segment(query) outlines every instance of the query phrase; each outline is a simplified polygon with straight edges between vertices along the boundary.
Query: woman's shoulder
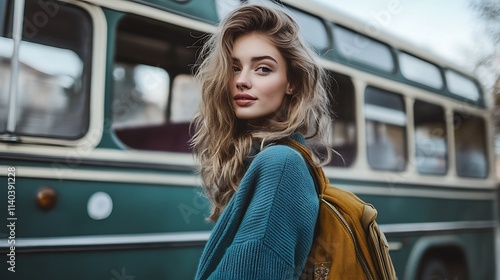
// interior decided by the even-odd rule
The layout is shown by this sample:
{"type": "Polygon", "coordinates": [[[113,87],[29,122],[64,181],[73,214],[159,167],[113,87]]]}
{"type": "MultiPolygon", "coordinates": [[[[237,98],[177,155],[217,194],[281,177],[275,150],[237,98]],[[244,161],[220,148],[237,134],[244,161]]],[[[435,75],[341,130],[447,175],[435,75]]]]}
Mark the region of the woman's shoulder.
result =
{"type": "Polygon", "coordinates": [[[273,144],[273,145],[266,147],[255,156],[252,160],[251,167],[253,166],[253,169],[269,168],[273,169],[280,168],[285,168],[289,169],[300,168],[300,169],[307,168],[307,164],[302,156],[298,151],[291,147],[286,145],[278,144],[273,144]]]}

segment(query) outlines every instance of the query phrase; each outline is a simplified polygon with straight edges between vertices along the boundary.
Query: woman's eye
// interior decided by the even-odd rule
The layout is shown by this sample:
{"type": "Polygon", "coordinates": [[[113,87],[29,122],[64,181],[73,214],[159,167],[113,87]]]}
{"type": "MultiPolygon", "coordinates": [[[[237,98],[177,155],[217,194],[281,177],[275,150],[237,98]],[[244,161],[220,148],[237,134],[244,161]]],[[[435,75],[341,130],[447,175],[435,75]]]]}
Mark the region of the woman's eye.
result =
{"type": "Polygon", "coordinates": [[[239,72],[240,71],[239,67],[235,66],[232,66],[233,73],[234,72],[239,72]]]}
{"type": "Polygon", "coordinates": [[[271,69],[267,67],[262,66],[262,67],[257,68],[257,71],[261,73],[267,73],[271,72],[271,69]]]}

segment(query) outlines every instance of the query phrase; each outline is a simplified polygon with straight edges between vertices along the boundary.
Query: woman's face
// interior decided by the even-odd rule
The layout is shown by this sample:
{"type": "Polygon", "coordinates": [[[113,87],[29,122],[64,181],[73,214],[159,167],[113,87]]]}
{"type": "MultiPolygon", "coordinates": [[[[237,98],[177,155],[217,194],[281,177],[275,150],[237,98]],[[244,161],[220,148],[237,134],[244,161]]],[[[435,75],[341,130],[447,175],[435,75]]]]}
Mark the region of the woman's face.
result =
{"type": "Polygon", "coordinates": [[[286,62],[277,48],[264,35],[257,33],[250,33],[241,36],[236,39],[232,51],[232,63],[233,75],[230,86],[230,91],[233,102],[233,106],[236,116],[240,119],[247,120],[251,123],[261,123],[266,120],[273,117],[274,113],[278,111],[286,94],[291,94],[290,84],[287,79],[287,69],[286,62]]]}

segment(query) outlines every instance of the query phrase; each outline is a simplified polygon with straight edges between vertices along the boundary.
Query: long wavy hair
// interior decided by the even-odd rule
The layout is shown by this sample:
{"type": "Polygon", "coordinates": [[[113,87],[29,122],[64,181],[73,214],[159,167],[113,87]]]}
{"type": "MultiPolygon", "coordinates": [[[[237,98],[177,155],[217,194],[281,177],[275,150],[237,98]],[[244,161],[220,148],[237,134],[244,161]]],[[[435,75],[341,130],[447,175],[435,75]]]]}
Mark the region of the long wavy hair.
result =
{"type": "MultiPolygon", "coordinates": [[[[244,162],[254,145],[264,145],[288,136],[294,132],[300,132],[307,138],[311,138],[327,147],[326,142],[330,129],[330,121],[329,100],[326,87],[326,74],[316,61],[314,53],[301,37],[299,33],[299,27],[292,17],[279,7],[258,5],[243,5],[230,13],[221,23],[217,31],[207,39],[200,52],[195,75],[202,87],[202,99],[199,111],[192,122],[195,132],[191,141],[192,148],[200,163],[199,171],[206,195],[213,205],[209,220],[216,221],[235,192],[247,168],[244,162]],[[286,95],[278,112],[263,125],[251,126],[247,120],[240,120],[235,116],[230,88],[232,76],[232,49],[235,41],[238,37],[252,32],[256,32],[265,36],[281,53],[287,64],[287,79],[293,89],[293,95],[286,95]]],[[[325,149],[328,151],[325,161],[330,161],[330,149],[325,149]]]]}

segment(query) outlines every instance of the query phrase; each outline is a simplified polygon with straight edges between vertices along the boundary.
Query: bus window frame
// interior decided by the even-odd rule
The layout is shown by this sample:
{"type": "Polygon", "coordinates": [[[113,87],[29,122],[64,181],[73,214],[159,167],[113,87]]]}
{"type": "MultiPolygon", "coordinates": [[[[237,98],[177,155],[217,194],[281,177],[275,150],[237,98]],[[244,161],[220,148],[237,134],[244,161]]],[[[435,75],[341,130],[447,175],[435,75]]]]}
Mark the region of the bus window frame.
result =
{"type": "Polygon", "coordinates": [[[333,22],[330,22],[330,34],[332,38],[332,45],[333,51],[331,52],[333,55],[333,59],[339,61],[352,67],[358,68],[368,72],[377,74],[378,76],[387,77],[392,77],[394,80],[394,76],[399,70],[399,66],[397,58],[393,48],[388,44],[375,38],[369,36],[356,31],[341,24],[333,22]],[[350,32],[361,38],[366,39],[376,44],[378,44],[386,48],[389,53],[391,60],[392,66],[392,70],[387,70],[360,61],[351,59],[344,54],[343,52],[338,50],[339,46],[337,45],[336,32],[337,29],[343,29],[348,32],[350,32]]]}
{"type": "MultiPolygon", "coordinates": [[[[166,72],[170,79],[165,109],[164,113],[165,117],[163,122],[155,124],[145,124],[134,127],[122,127],[114,126],[112,116],[111,119],[111,129],[112,139],[114,146],[123,151],[144,152],[153,152],[168,153],[191,156],[191,150],[188,144],[184,144],[183,137],[167,137],[167,135],[189,135],[189,122],[172,122],[172,103],[174,96],[174,83],[179,75],[192,74],[178,65],[160,64],[156,66],[162,68],[166,72]],[[154,134],[158,138],[148,138],[141,140],[138,134],[150,136],[154,134]],[[169,134],[168,131],[175,131],[175,133],[169,134]],[[164,139],[159,138],[161,132],[164,139]]],[[[127,25],[132,22],[163,28],[173,34],[181,35],[186,34],[191,34],[189,40],[193,40],[197,37],[193,35],[196,32],[204,32],[190,26],[183,26],[167,20],[150,17],[138,13],[124,12],[114,27],[117,35],[113,40],[118,40],[120,31],[126,31],[127,25]]],[[[158,41],[163,43],[161,45],[170,44],[175,48],[184,45],[175,40],[182,37],[175,38],[162,38],[158,41]]],[[[114,58],[111,66],[112,70],[117,63],[127,63],[117,58],[119,49],[115,47],[113,56],[114,58]]],[[[152,63],[149,61],[141,61],[142,57],[134,61],[134,65],[145,64],[152,63]]],[[[112,80],[113,88],[111,95],[112,102],[116,101],[114,91],[115,84],[112,80]]],[[[194,56],[192,61],[187,61],[186,65],[190,65],[195,62],[196,58],[194,56]]],[[[152,34],[142,34],[147,38],[152,34]]],[[[121,47],[127,47],[122,44],[121,47]]]]}
{"type": "Polygon", "coordinates": [[[446,177],[450,173],[450,169],[452,165],[450,163],[450,136],[448,133],[448,125],[446,109],[442,104],[438,104],[421,98],[413,99],[412,106],[413,121],[409,127],[412,131],[413,141],[413,146],[412,159],[415,163],[414,169],[417,174],[421,176],[431,176],[446,177]],[[419,165],[417,162],[417,137],[416,132],[417,128],[416,121],[416,112],[415,107],[417,106],[417,102],[420,103],[424,103],[431,106],[438,107],[442,111],[443,117],[442,122],[443,120],[444,127],[443,131],[444,135],[445,153],[444,159],[446,164],[445,169],[443,173],[430,173],[423,172],[419,169],[419,165]]]}
{"type": "Polygon", "coordinates": [[[365,159],[369,169],[376,172],[393,172],[402,173],[407,172],[411,169],[410,158],[409,138],[412,134],[408,131],[411,125],[409,122],[408,117],[409,112],[407,106],[408,103],[405,97],[407,95],[373,84],[367,84],[363,89],[361,93],[363,97],[362,109],[363,113],[363,119],[361,120],[364,124],[363,129],[365,152],[365,159]],[[398,154],[397,151],[395,152],[396,168],[393,169],[380,167],[373,164],[370,159],[369,150],[370,150],[368,138],[368,123],[369,121],[373,122],[375,126],[377,123],[399,127],[401,128],[402,136],[403,137],[401,145],[403,158],[398,158],[398,154]],[[401,112],[404,116],[404,122],[402,125],[395,122],[392,123],[388,122],[384,122],[367,116],[366,107],[368,105],[374,107],[381,107],[384,109],[401,112]],[[391,98],[400,99],[402,103],[401,111],[395,108],[391,108],[390,106],[381,106],[376,104],[368,103],[367,98],[368,90],[373,90],[372,94],[378,94],[380,93],[388,95],[392,95],[391,98]],[[401,164],[401,168],[397,167],[401,164]]]}
{"type": "Polygon", "coordinates": [[[449,137],[453,139],[453,152],[452,150],[454,156],[453,161],[454,171],[456,178],[466,180],[488,180],[492,176],[494,176],[494,172],[492,170],[492,166],[491,153],[491,147],[489,137],[490,137],[489,132],[488,123],[485,118],[485,116],[468,112],[462,108],[453,108],[451,111],[451,125],[450,129],[454,133],[449,137]],[[457,153],[458,155],[456,132],[457,128],[455,122],[455,116],[457,115],[464,116],[465,120],[473,118],[478,119],[482,124],[483,134],[482,132],[483,140],[482,138],[483,143],[481,143],[484,148],[484,163],[486,164],[485,169],[485,176],[468,176],[459,174],[458,158],[457,153]]]}
{"type": "Polygon", "coordinates": [[[429,91],[441,93],[447,88],[446,80],[444,74],[443,68],[434,63],[427,60],[421,57],[415,55],[409,52],[402,50],[398,50],[396,55],[398,70],[402,78],[407,83],[411,85],[415,85],[419,87],[422,87],[429,90],[429,91]],[[439,74],[440,83],[441,81],[440,87],[435,87],[430,85],[413,79],[404,74],[402,65],[401,60],[401,56],[405,56],[411,59],[414,59],[423,62],[428,65],[434,67],[437,71],[438,76],[439,74]]]}
{"type": "Polygon", "coordinates": [[[485,107],[485,100],[483,88],[475,78],[463,73],[457,70],[446,67],[442,69],[446,86],[447,95],[451,98],[461,101],[474,106],[485,107]],[[470,81],[475,87],[477,91],[478,95],[477,100],[473,100],[469,98],[463,96],[454,92],[450,90],[448,79],[446,73],[451,72],[456,75],[460,76],[465,79],[470,81]]]}
{"type": "Polygon", "coordinates": [[[57,3],[61,5],[68,5],[75,6],[86,12],[91,21],[90,24],[92,28],[92,40],[91,45],[92,49],[92,53],[89,59],[91,62],[89,78],[89,87],[88,92],[84,93],[89,95],[89,101],[88,128],[85,134],[76,139],[60,138],[41,136],[21,135],[17,142],[44,145],[53,145],[67,147],[73,147],[84,146],[87,148],[92,148],[97,146],[101,138],[104,127],[104,96],[97,94],[105,91],[105,79],[107,39],[107,26],[105,17],[102,8],[85,3],[79,2],[72,2],[70,3],[55,1],[52,3],[57,3]]]}
{"type": "Polygon", "coordinates": [[[320,52],[325,52],[332,48],[333,38],[331,28],[327,22],[322,18],[316,15],[310,13],[300,8],[284,4],[283,6],[288,10],[291,15],[297,18],[302,17],[315,20],[320,24],[322,29],[321,32],[323,34],[326,41],[324,46],[317,46],[312,42],[307,40],[306,34],[306,30],[302,29],[303,27],[300,21],[297,20],[297,23],[299,26],[302,38],[315,49],[320,52]],[[293,11],[299,12],[294,14],[293,11]],[[296,15],[300,14],[300,16],[296,15]]]}
{"type": "Polygon", "coordinates": [[[330,148],[333,148],[335,152],[332,156],[331,160],[327,165],[328,167],[339,168],[343,170],[352,169],[358,161],[360,151],[358,146],[360,141],[359,128],[359,124],[357,121],[357,114],[359,110],[357,106],[358,98],[355,85],[352,76],[336,69],[327,68],[330,86],[329,87],[329,96],[331,104],[332,116],[332,121],[330,127],[332,134],[329,139],[330,148]],[[344,140],[347,144],[336,146],[337,137],[336,126],[342,120],[342,127],[346,136],[344,140]],[[341,106],[345,109],[345,103],[339,103],[338,100],[349,101],[353,102],[347,106],[352,110],[342,111],[334,110],[341,106]],[[349,143],[350,134],[354,135],[352,143],[349,143]],[[345,86],[341,90],[341,84],[345,86]],[[345,96],[340,99],[339,95],[345,96]],[[340,119],[339,115],[344,117],[340,119]]]}

